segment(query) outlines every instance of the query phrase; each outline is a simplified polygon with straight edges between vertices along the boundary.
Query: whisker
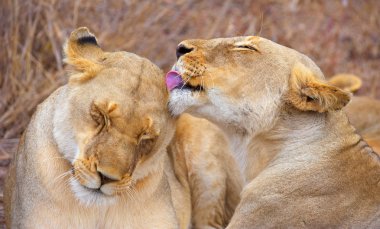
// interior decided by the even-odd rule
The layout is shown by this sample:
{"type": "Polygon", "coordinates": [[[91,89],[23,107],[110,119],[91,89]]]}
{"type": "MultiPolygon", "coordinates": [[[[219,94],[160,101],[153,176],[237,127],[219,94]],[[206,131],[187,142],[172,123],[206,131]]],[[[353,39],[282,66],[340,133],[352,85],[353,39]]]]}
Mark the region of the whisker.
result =
{"type": "Polygon", "coordinates": [[[184,89],[183,88],[189,81],[191,77],[192,76],[188,76],[184,83],[183,84],[180,89],[184,89]]]}
{"type": "Polygon", "coordinates": [[[66,160],[68,159],[62,156],[57,156],[55,157],[49,157],[45,158],[41,161],[40,162],[40,163],[44,163],[49,160],[59,159],[63,159],[66,160]]]}
{"type": "Polygon", "coordinates": [[[78,179],[78,177],[74,176],[70,177],[70,178],[67,182],[69,185],[69,182],[75,181],[79,183],[80,183],[78,179]]]}
{"type": "Polygon", "coordinates": [[[186,80],[184,82],[181,88],[179,89],[183,89],[183,88],[195,74],[196,69],[194,68],[190,71],[186,71],[188,72],[188,76],[186,80]]]}
{"type": "Polygon", "coordinates": [[[202,87],[204,89],[205,88],[205,84],[204,77],[203,75],[199,76],[201,77],[201,87],[200,89],[199,87],[198,93],[198,97],[200,95],[201,91],[201,89],[202,87]]]}
{"type": "Polygon", "coordinates": [[[258,36],[261,36],[261,34],[263,26],[264,13],[262,11],[261,16],[261,22],[259,34],[258,36]]]}
{"type": "Polygon", "coordinates": [[[72,173],[72,169],[69,169],[69,170],[59,175],[55,178],[54,178],[53,182],[55,182],[62,178],[64,178],[66,176],[71,174],[72,173]]]}
{"type": "MultiPolygon", "coordinates": [[[[71,174],[72,170],[73,169],[69,169],[69,170],[64,172],[56,177],[51,181],[48,184],[49,186],[56,185],[56,184],[59,180],[63,179],[67,176],[71,174]]],[[[62,183],[57,183],[60,185],[66,183],[64,182],[62,183]]]]}

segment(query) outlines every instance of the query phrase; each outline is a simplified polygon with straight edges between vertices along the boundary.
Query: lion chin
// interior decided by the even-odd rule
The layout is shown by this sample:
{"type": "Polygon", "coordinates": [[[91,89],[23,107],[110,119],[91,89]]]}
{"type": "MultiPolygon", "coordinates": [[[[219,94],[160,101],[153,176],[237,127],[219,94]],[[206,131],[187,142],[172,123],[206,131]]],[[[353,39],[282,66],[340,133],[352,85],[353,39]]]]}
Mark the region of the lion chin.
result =
{"type": "Polygon", "coordinates": [[[90,189],[82,185],[76,180],[72,177],[70,180],[70,185],[73,192],[75,196],[81,204],[82,204],[88,207],[95,205],[102,206],[109,206],[114,204],[118,200],[118,196],[110,196],[106,195],[99,190],[96,190],[90,189]]]}

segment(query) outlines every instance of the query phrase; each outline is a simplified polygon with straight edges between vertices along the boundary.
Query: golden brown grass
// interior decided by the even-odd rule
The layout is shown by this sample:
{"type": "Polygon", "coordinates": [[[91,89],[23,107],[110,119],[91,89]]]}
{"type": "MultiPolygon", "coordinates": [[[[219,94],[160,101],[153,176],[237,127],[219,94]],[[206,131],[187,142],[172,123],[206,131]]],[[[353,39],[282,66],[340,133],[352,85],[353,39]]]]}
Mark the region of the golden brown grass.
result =
{"type": "Polygon", "coordinates": [[[376,0],[368,1],[262,1],[127,1],[102,1],[84,0],[78,1],[58,0],[42,1],[2,0],[1,19],[1,50],[0,61],[1,65],[0,94],[0,138],[17,138],[25,128],[36,106],[57,87],[66,81],[61,48],[70,31],[79,26],[88,26],[98,37],[102,46],[109,50],[123,49],[147,57],[166,70],[175,59],[174,50],[178,42],[187,38],[204,38],[255,34],[259,34],[304,52],[312,57],[320,65],[327,75],[342,72],[349,72],[364,77],[365,86],[360,93],[380,97],[378,81],[380,66],[380,17],[378,13],[380,2],[376,0]]]}
{"type": "MultiPolygon", "coordinates": [[[[126,50],[149,58],[166,71],[175,60],[175,47],[181,40],[191,38],[204,38],[246,35],[260,35],[296,49],[312,57],[328,76],[344,72],[355,74],[363,78],[364,85],[358,94],[380,98],[380,13],[380,0],[354,1],[345,0],[337,1],[260,0],[254,1],[233,0],[219,1],[177,1],[163,0],[159,1],[141,0],[110,1],[90,0],[71,1],[67,0],[0,0],[0,129],[0,139],[17,139],[25,128],[37,105],[55,89],[66,82],[65,67],[62,61],[62,45],[72,30],[79,26],[87,26],[96,34],[101,45],[107,50],[126,50]]],[[[0,153],[14,151],[15,140],[1,140],[0,145],[0,153]]]]}

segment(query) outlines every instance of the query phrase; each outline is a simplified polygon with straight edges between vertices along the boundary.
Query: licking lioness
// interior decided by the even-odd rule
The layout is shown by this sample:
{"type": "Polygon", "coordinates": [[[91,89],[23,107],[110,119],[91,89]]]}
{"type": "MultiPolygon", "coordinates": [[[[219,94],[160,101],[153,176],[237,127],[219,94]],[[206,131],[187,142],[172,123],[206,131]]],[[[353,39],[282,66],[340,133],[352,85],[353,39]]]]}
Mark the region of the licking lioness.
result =
{"type": "Polygon", "coordinates": [[[241,184],[238,170],[229,154],[227,143],[216,127],[206,121],[189,116],[182,116],[176,124],[180,127],[173,136],[175,121],[167,111],[168,94],[163,79],[163,72],[148,60],[127,52],[104,52],[98,45],[95,37],[85,28],[80,28],[72,33],[65,48],[66,62],[74,67],[76,72],[70,75],[69,83],[59,88],[39,106],[22,138],[17,152],[11,165],[5,189],[6,224],[10,228],[164,228],[204,228],[211,227],[220,228],[227,224],[239,200],[241,184]],[[201,123],[187,128],[191,122],[201,123]],[[167,153],[166,148],[171,140],[170,148],[167,153]]]}
{"type": "Polygon", "coordinates": [[[323,74],[313,61],[303,54],[260,37],[250,36],[207,40],[186,40],[180,43],[177,49],[178,60],[166,77],[167,86],[171,91],[169,106],[172,113],[176,115],[186,112],[209,119],[223,129],[229,137],[233,150],[246,173],[247,184],[242,193],[242,198],[228,227],[236,229],[277,227],[282,228],[337,228],[380,228],[380,159],[349,123],[342,109],[350,101],[350,94],[324,82],[323,74]]]}

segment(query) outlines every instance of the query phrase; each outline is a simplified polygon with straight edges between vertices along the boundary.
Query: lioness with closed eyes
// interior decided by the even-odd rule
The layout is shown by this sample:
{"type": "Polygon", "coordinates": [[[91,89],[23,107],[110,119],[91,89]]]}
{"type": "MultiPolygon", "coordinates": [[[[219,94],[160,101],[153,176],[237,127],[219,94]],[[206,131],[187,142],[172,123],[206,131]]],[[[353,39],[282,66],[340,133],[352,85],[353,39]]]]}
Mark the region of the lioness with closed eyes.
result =
{"type": "Polygon", "coordinates": [[[171,91],[169,106],[172,113],[176,115],[186,112],[208,119],[222,128],[229,138],[241,166],[245,170],[248,183],[243,190],[241,200],[227,229],[267,228],[380,228],[380,159],[350,124],[342,108],[350,101],[350,94],[325,82],[323,73],[310,58],[294,50],[256,36],[204,40],[186,40],[180,43],[177,49],[178,60],[166,77],[167,86],[171,91]]]}
{"type": "Polygon", "coordinates": [[[167,109],[168,96],[162,71],[148,60],[127,52],[104,52],[98,45],[95,37],[85,28],[79,28],[72,33],[65,48],[66,62],[75,68],[76,72],[70,75],[69,83],[59,88],[39,106],[22,138],[17,152],[11,165],[4,196],[7,227],[12,228],[129,228],[137,229],[158,228],[221,228],[227,224],[239,200],[239,196],[242,185],[239,172],[229,154],[227,143],[216,127],[206,121],[189,116],[180,117],[175,130],[175,120],[170,115],[167,109]],[[188,123],[200,123],[194,125],[188,123]]]}

